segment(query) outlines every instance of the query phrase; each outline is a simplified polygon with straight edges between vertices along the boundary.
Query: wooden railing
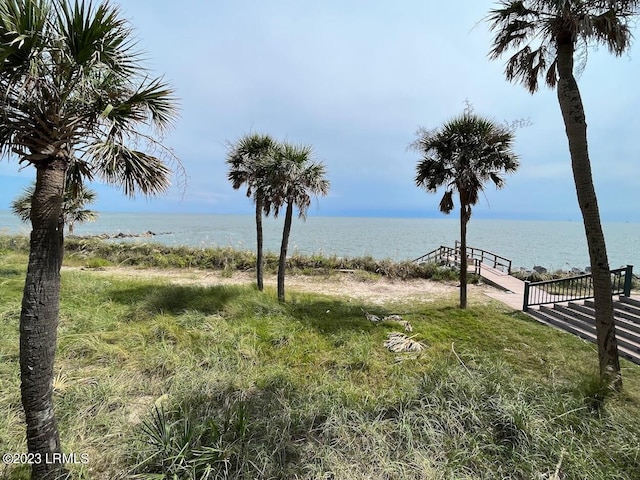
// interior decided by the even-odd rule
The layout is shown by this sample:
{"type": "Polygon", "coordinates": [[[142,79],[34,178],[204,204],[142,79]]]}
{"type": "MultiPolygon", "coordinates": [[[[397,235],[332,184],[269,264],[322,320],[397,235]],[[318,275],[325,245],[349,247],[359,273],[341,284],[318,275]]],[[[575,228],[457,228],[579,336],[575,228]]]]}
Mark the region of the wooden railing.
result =
{"type": "MultiPolygon", "coordinates": [[[[432,251],[413,260],[416,263],[434,263],[442,265],[452,265],[459,266],[461,262],[460,248],[458,246],[455,248],[444,246],[440,246],[440,247],[432,251]]],[[[473,273],[480,276],[481,262],[479,259],[468,257],[468,267],[473,267],[473,273]]]]}
{"type": "MultiPolygon", "coordinates": [[[[491,268],[503,270],[506,267],[507,274],[511,274],[512,261],[507,258],[485,250],[471,247],[467,247],[467,256],[470,258],[477,259],[480,263],[493,267],[491,268]]],[[[455,248],[459,250],[461,247],[459,241],[455,241],[455,248]]]]}
{"type": "Polygon", "coordinates": [[[436,249],[421,256],[413,260],[413,262],[418,263],[439,263],[443,260],[456,254],[454,247],[441,246],[436,249]]]}
{"type": "MultiPolygon", "coordinates": [[[[525,281],[523,304],[523,311],[527,311],[530,306],[548,304],[593,298],[593,284],[591,274],[586,274],[573,277],[539,282],[533,282],[525,281]]],[[[611,270],[612,288],[611,295],[617,295],[630,296],[633,274],[631,265],[617,269],[611,270]]]]}

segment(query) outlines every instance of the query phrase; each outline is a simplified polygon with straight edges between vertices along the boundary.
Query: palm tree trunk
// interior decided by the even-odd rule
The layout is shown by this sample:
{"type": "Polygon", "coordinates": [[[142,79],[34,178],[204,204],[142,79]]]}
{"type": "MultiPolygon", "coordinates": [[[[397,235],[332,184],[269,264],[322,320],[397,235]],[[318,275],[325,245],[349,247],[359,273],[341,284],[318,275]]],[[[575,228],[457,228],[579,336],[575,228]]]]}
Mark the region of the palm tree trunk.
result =
{"type": "Polygon", "coordinates": [[[256,211],[255,216],[256,220],[257,240],[256,272],[257,278],[257,287],[259,291],[263,291],[263,237],[262,216],[263,204],[262,199],[259,195],[256,199],[256,211]]]}
{"type": "Polygon", "coordinates": [[[291,229],[293,208],[293,201],[288,199],[284,224],[283,234],[280,252],[277,280],[277,284],[278,298],[279,302],[284,303],[285,301],[285,276],[286,260],[288,244],[291,229]]]}
{"type": "Polygon", "coordinates": [[[58,429],[53,407],[53,374],[57,337],[60,283],[60,271],[63,254],[63,222],[61,209],[65,178],[65,161],[53,159],[47,163],[38,166],[35,192],[33,196],[31,214],[32,227],[28,268],[23,295],[20,323],[20,349],[21,395],[26,419],[28,452],[41,461],[32,466],[32,480],[55,478],[64,471],[60,462],[52,462],[55,453],[61,452],[58,429]]]}
{"type": "Polygon", "coordinates": [[[559,79],[557,87],[557,94],[566,130],[570,151],[575,186],[579,205],[582,213],[589,253],[593,280],[596,330],[601,380],[618,392],[622,387],[622,383],[613,314],[610,271],[604,235],[601,224],[595,189],[593,183],[587,143],[587,128],[584,110],[578,86],[573,74],[573,62],[574,46],[572,41],[558,41],[558,67],[559,79]]]}
{"type": "Polygon", "coordinates": [[[467,210],[468,206],[462,204],[460,208],[461,248],[460,286],[460,309],[466,309],[467,305],[467,255],[466,228],[468,220],[467,210]]]}

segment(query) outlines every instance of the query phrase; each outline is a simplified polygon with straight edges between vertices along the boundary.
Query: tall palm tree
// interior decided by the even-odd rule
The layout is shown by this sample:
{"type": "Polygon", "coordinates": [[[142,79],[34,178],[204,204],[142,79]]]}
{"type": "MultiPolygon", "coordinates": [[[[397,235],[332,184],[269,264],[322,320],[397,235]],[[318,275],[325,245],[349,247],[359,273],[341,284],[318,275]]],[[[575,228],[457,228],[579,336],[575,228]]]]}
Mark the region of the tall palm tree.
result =
{"type": "Polygon", "coordinates": [[[266,175],[271,154],[277,143],[268,135],[257,134],[253,133],[242,137],[234,144],[229,145],[226,162],[228,166],[228,178],[235,190],[246,184],[247,189],[246,195],[253,198],[255,205],[255,212],[257,243],[256,270],[258,290],[263,291],[263,238],[262,217],[264,210],[265,190],[261,181],[266,175]]]}
{"type": "Polygon", "coordinates": [[[294,206],[298,209],[300,219],[305,219],[310,206],[312,196],[325,195],[329,192],[330,183],[326,178],[326,169],[324,164],[313,160],[313,151],[311,146],[305,145],[295,145],[285,142],[274,151],[274,157],[264,181],[267,201],[265,208],[268,213],[272,208],[277,218],[281,207],[286,206],[285,216],[277,276],[277,283],[278,301],[285,302],[285,279],[286,259],[294,206]]]}
{"type": "Polygon", "coordinates": [[[603,382],[614,390],[620,390],[622,385],[612,305],[610,269],[592,175],[587,143],[587,124],[581,96],[574,74],[575,54],[591,45],[605,45],[615,56],[620,56],[628,49],[631,39],[630,24],[638,13],[640,0],[523,0],[499,2],[499,7],[490,11],[488,20],[495,35],[490,55],[491,59],[497,59],[510,50],[516,50],[506,63],[505,76],[510,81],[519,82],[533,94],[538,88],[540,79],[556,90],[568,140],[575,186],[584,224],[590,258],[594,289],[595,313],[600,375],[603,382]]]}
{"type": "MultiPolygon", "coordinates": [[[[69,184],[67,180],[62,207],[63,224],[67,227],[69,235],[73,235],[75,224],[95,221],[98,214],[94,211],[86,209],[86,205],[94,202],[96,198],[96,194],[94,190],[87,188],[83,188],[75,190],[68,188],[69,184]]],[[[33,184],[24,190],[22,194],[12,201],[11,206],[12,212],[16,215],[24,222],[30,222],[32,200],[35,190],[35,184],[33,184]]]]}
{"type": "Polygon", "coordinates": [[[512,130],[505,126],[500,126],[488,119],[476,115],[468,108],[465,113],[447,122],[439,129],[431,131],[423,129],[419,130],[417,139],[411,146],[423,156],[417,165],[416,185],[433,194],[441,187],[445,187],[445,191],[439,205],[440,211],[448,215],[454,208],[453,192],[458,192],[460,207],[461,258],[460,277],[460,308],[465,309],[467,305],[467,254],[466,237],[467,225],[472,213],[471,207],[478,202],[480,192],[484,190],[484,184],[489,181],[493,182],[498,189],[504,186],[503,173],[514,173],[519,165],[512,148],[514,136],[512,130]]]}
{"type": "MultiPolygon", "coordinates": [[[[142,68],[140,53],[135,50],[131,27],[120,15],[119,10],[107,2],[96,4],[90,1],[78,0],[71,4],[64,0],[0,0],[0,142],[0,152],[4,156],[18,155],[20,163],[35,167],[36,181],[30,216],[32,227],[28,265],[20,317],[20,352],[21,394],[27,427],[27,445],[30,453],[50,459],[61,449],[52,396],[54,355],[56,350],[64,219],[62,209],[67,175],[71,175],[76,183],[98,177],[106,182],[121,186],[125,194],[133,195],[137,190],[147,195],[164,191],[170,186],[170,170],[161,157],[176,159],[148,134],[153,129],[161,134],[176,118],[176,100],[170,87],[161,78],[153,78],[142,68]],[[129,146],[146,144],[155,153],[149,154],[129,146]]],[[[32,479],[57,478],[64,469],[60,462],[42,462],[32,465],[32,479]]]]}

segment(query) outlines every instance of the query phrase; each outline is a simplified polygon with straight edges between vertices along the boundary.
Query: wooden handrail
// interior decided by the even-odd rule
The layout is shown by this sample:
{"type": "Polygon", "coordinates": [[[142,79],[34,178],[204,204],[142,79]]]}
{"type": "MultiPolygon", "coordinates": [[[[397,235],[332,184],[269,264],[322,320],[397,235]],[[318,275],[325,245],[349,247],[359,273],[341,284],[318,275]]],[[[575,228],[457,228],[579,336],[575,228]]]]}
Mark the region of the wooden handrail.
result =
{"type": "MultiPolygon", "coordinates": [[[[451,263],[452,260],[455,265],[461,265],[460,250],[461,249],[444,246],[440,246],[432,251],[413,260],[416,263],[423,263],[432,262],[436,263],[441,262],[451,263]]],[[[482,263],[479,259],[471,257],[475,274],[480,276],[481,265],[482,263]]]]}
{"type": "Polygon", "coordinates": [[[445,246],[441,246],[436,249],[413,260],[413,262],[420,263],[425,263],[431,261],[439,261],[445,258],[450,255],[455,250],[453,248],[445,246]]]}
{"type": "MultiPolygon", "coordinates": [[[[511,274],[512,261],[507,258],[486,250],[467,246],[467,254],[469,258],[479,259],[480,264],[486,264],[496,269],[499,267],[507,267],[507,274],[511,274]]],[[[456,240],[455,247],[458,251],[461,248],[460,241],[456,240]]]]}

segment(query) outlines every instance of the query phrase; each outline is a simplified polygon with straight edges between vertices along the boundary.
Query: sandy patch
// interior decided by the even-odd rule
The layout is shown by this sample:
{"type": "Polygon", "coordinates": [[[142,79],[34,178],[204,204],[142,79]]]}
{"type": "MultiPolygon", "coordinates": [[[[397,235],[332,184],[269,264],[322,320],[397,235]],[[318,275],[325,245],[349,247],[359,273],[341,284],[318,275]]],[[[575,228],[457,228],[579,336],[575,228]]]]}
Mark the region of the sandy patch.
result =
{"type": "MultiPolygon", "coordinates": [[[[297,291],[341,296],[377,304],[381,304],[393,301],[408,301],[412,300],[431,301],[447,298],[455,299],[458,292],[457,282],[440,282],[422,279],[400,280],[392,280],[385,277],[373,280],[364,280],[356,278],[353,273],[339,273],[330,277],[320,276],[287,275],[286,280],[286,292],[297,291]]],[[[230,275],[215,271],[206,271],[191,269],[156,269],[150,268],[138,269],[127,267],[108,267],[104,269],[91,271],[99,275],[133,278],[159,279],[173,284],[209,286],[218,285],[249,285],[255,283],[255,272],[235,272],[230,275]]],[[[468,285],[468,295],[470,299],[482,300],[482,304],[488,300],[483,293],[494,288],[484,285],[468,285]]],[[[265,275],[264,282],[266,286],[276,288],[276,275],[265,275]]],[[[80,270],[80,267],[64,267],[65,270],[80,270]]]]}

